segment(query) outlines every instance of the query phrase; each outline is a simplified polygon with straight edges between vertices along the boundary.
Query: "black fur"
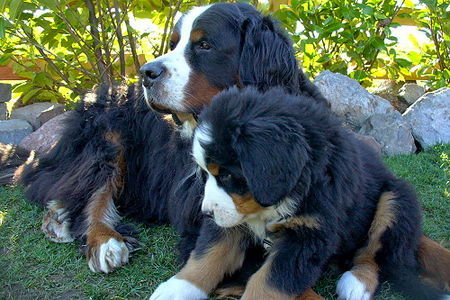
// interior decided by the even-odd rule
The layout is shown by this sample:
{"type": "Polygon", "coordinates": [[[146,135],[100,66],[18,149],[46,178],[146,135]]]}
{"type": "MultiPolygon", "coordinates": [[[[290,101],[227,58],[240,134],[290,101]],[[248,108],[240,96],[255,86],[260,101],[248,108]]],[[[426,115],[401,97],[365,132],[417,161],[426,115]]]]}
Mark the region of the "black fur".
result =
{"type": "MultiPolygon", "coordinates": [[[[305,95],[294,96],[286,93],[281,89],[272,89],[263,94],[253,88],[238,89],[233,88],[214,97],[210,107],[205,108],[200,118],[199,130],[207,132],[212,141],[201,142],[208,163],[215,163],[221,167],[216,179],[218,185],[230,194],[236,192],[235,186],[243,187],[247,183],[248,189],[241,194],[251,193],[262,207],[278,206],[288,198],[293,199],[295,208],[282,219],[298,216],[312,216],[317,220],[318,228],[304,226],[286,227],[267,235],[275,242],[270,252],[273,260],[268,281],[269,285],[288,295],[299,295],[314,284],[331,260],[344,261],[353,258],[357,250],[365,246],[369,230],[381,195],[386,192],[393,192],[394,222],[381,236],[381,248],[376,254],[375,260],[380,269],[380,277],[391,281],[413,299],[438,299],[438,292],[420,282],[416,257],[421,229],[421,219],[420,206],[412,189],[403,181],[392,174],[384,165],[376,153],[342,126],[335,116],[330,113],[326,106],[305,95]],[[227,178],[226,183],[220,178],[227,178]]],[[[198,248],[214,245],[214,240],[200,238],[198,248]]],[[[210,232],[217,231],[217,226],[209,222],[210,232]]]]}
{"type": "MultiPolygon", "coordinates": [[[[120,214],[144,223],[170,223],[181,236],[180,249],[181,262],[186,261],[195,243],[202,220],[200,205],[203,191],[204,179],[196,175],[191,156],[191,140],[182,138],[177,128],[163,117],[147,108],[139,91],[134,87],[124,89],[105,86],[99,89],[95,102],[83,101],[67,120],[63,137],[51,151],[40,156],[37,162],[26,167],[20,179],[26,188],[26,198],[44,206],[48,201],[57,199],[70,211],[71,233],[79,239],[86,235],[86,217],[84,211],[94,192],[119,173],[114,162],[119,151],[124,148],[126,167],[123,186],[116,192],[114,200],[120,214]],[[105,134],[112,131],[120,134],[120,146],[105,139],[105,134]]],[[[229,68],[229,64],[220,63],[220,56],[200,61],[189,58],[194,66],[212,82],[223,88],[231,86],[240,73],[243,85],[255,85],[263,91],[275,85],[294,93],[303,91],[314,96],[313,101],[326,102],[324,98],[298,68],[291,44],[286,36],[270,18],[264,17],[251,6],[240,4],[215,4],[198,19],[199,26],[210,26],[213,19],[215,27],[222,30],[210,32],[212,36],[231,45],[233,68],[229,68]],[[269,54],[271,63],[266,65],[257,60],[269,61],[269,54]]]]}

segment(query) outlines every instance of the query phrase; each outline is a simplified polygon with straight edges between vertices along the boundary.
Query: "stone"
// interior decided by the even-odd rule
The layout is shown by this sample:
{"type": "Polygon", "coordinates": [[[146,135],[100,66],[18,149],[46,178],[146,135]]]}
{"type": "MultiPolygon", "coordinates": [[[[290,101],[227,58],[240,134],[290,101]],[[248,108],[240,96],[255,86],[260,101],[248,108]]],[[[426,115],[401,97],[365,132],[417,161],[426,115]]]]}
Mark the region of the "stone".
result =
{"type": "Polygon", "coordinates": [[[33,131],[32,127],[27,121],[15,119],[0,121],[0,142],[6,144],[12,144],[17,145],[28,135],[33,131]]]}
{"type": "Polygon", "coordinates": [[[440,143],[450,143],[450,87],[444,87],[432,92],[427,93],[417,100],[403,115],[405,119],[410,123],[412,130],[413,137],[418,141],[422,148],[426,149],[440,143]]]}
{"type": "Polygon", "coordinates": [[[11,100],[12,94],[12,88],[10,84],[8,84],[0,83],[0,103],[6,102],[10,100],[11,100]]]}
{"type": "Polygon", "coordinates": [[[380,80],[377,86],[373,89],[372,94],[376,95],[385,99],[388,100],[395,109],[402,113],[406,110],[409,105],[404,100],[399,98],[398,95],[400,89],[403,85],[403,83],[398,83],[393,80],[380,80]]]}
{"type": "Polygon", "coordinates": [[[61,114],[64,113],[65,109],[65,106],[57,103],[57,105],[54,105],[47,109],[41,112],[42,113],[38,116],[38,120],[40,125],[41,126],[48,121],[61,114]]]}
{"type": "Polygon", "coordinates": [[[316,78],[314,83],[328,100],[330,102],[332,111],[342,118],[345,124],[349,126],[352,130],[358,131],[364,121],[374,114],[385,114],[395,111],[392,105],[386,100],[378,96],[373,95],[366,90],[355,80],[341,74],[331,72],[327,70],[320,73],[316,78]]]}
{"type": "Polygon", "coordinates": [[[53,118],[44,124],[34,132],[24,138],[20,144],[21,147],[26,149],[30,151],[34,150],[42,153],[47,151],[53,147],[59,140],[65,127],[65,119],[73,112],[68,111],[53,118]]]}
{"type": "Polygon", "coordinates": [[[58,103],[44,102],[39,102],[41,103],[36,103],[15,109],[11,114],[11,118],[25,120],[29,122],[33,127],[35,129],[39,128],[42,124],[39,118],[41,114],[45,114],[41,119],[46,121],[52,114],[50,111],[55,110],[55,114],[64,110],[64,105],[58,103]]]}
{"type": "Polygon", "coordinates": [[[398,93],[399,98],[406,102],[408,105],[412,105],[415,102],[422,96],[425,94],[425,88],[414,83],[405,83],[399,91],[399,95],[398,93]]]}
{"type": "Polygon", "coordinates": [[[411,128],[409,124],[398,111],[394,111],[384,114],[375,114],[368,118],[362,125],[358,133],[360,134],[372,136],[381,146],[381,150],[383,154],[388,155],[406,154],[415,153],[417,149],[416,148],[414,139],[412,135],[411,128]]]}
{"type": "Polygon", "coordinates": [[[354,133],[355,137],[360,140],[371,146],[373,150],[380,154],[382,153],[382,148],[381,144],[377,142],[377,141],[374,137],[367,135],[360,134],[353,132],[351,133],[354,133]]]}
{"type": "Polygon", "coordinates": [[[7,116],[7,108],[6,103],[0,103],[0,120],[5,120],[7,116]]]}

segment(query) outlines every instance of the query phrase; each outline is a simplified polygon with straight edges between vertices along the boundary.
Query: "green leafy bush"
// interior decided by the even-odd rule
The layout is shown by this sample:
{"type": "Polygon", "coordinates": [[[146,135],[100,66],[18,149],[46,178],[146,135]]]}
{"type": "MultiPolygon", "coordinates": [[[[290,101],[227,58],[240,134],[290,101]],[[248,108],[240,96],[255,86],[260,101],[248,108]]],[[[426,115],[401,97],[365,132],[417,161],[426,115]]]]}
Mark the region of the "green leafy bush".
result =
{"type": "Polygon", "coordinates": [[[8,1],[0,0],[0,8],[3,12],[0,16],[0,65],[12,64],[15,73],[27,80],[16,85],[13,92],[22,94],[21,102],[26,103],[31,100],[58,101],[63,102],[69,99],[73,102],[79,100],[82,95],[96,84],[117,81],[133,82],[137,80],[137,73],[142,63],[154,57],[162,54],[168,50],[169,38],[177,12],[189,10],[194,5],[207,3],[176,0],[132,0],[14,0],[8,1]],[[137,32],[130,23],[137,17],[150,19],[152,23],[160,28],[147,33],[137,32]]]}
{"type": "Polygon", "coordinates": [[[411,1],[379,0],[360,1],[316,0],[292,0],[290,5],[284,6],[274,14],[281,20],[294,41],[298,56],[305,69],[313,76],[325,69],[344,74],[358,80],[367,86],[371,84],[373,78],[386,77],[399,81],[405,81],[405,76],[416,72],[420,75],[429,76],[430,80],[429,84],[433,89],[450,84],[448,77],[449,16],[448,8],[449,4],[442,0],[436,1],[423,1],[427,8],[416,11],[409,17],[419,19],[420,29],[426,32],[430,39],[438,41],[421,52],[419,45],[416,53],[411,54],[403,52],[397,45],[397,39],[392,33],[392,29],[400,25],[393,20],[397,16],[403,16],[400,14],[402,6],[417,7],[411,1]],[[436,68],[435,59],[447,62],[436,68]]]}

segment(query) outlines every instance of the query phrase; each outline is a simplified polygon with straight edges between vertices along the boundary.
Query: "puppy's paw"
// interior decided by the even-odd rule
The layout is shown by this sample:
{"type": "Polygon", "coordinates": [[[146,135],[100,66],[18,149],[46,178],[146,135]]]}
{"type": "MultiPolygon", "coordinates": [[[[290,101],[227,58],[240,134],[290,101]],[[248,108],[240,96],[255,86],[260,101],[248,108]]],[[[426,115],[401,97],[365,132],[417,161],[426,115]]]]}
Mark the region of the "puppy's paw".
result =
{"type": "Polygon", "coordinates": [[[129,258],[129,250],[124,242],[118,240],[114,238],[110,238],[108,241],[95,246],[88,246],[87,255],[89,268],[94,272],[99,272],[108,273],[112,271],[116,268],[120,267],[128,262],[129,258]]]}
{"type": "Polygon", "coordinates": [[[61,206],[55,201],[50,201],[48,204],[48,210],[43,219],[41,229],[44,233],[47,238],[54,242],[59,243],[66,243],[71,242],[75,239],[71,234],[69,228],[70,228],[70,224],[67,210],[61,206]]]}
{"type": "Polygon", "coordinates": [[[336,291],[339,300],[369,300],[372,298],[372,294],[367,288],[364,283],[359,280],[351,271],[346,271],[341,277],[338,282],[336,291]]]}
{"type": "Polygon", "coordinates": [[[150,296],[150,300],[194,300],[207,299],[208,297],[206,293],[191,283],[185,280],[176,278],[174,275],[173,277],[158,286],[154,293],[150,296]]]}

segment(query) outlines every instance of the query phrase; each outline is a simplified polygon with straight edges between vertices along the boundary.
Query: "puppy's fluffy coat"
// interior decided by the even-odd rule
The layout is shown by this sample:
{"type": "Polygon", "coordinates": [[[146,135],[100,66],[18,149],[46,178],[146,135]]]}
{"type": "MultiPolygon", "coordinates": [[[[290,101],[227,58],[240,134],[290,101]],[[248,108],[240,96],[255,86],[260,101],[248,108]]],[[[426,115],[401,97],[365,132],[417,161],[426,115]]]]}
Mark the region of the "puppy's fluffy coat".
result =
{"type": "MultiPolygon", "coordinates": [[[[211,222],[205,222],[194,252],[186,265],[171,281],[184,280],[208,294],[224,273],[239,269],[243,254],[248,245],[265,241],[271,244],[264,263],[249,280],[242,299],[293,299],[313,285],[330,262],[353,260],[353,268],[344,274],[338,285],[338,294],[344,299],[370,299],[382,280],[389,280],[412,299],[431,299],[439,297],[439,293],[419,280],[417,254],[421,233],[421,217],[420,206],[412,189],[388,170],[374,151],[341,125],[338,119],[322,104],[313,101],[306,96],[292,96],[279,89],[273,89],[263,94],[252,88],[239,90],[235,88],[215,96],[211,106],[204,110],[194,137],[193,154],[197,163],[207,175],[202,211],[211,217],[211,222]]],[[[168,295],[168,284],[156,290],[156,295],[168,295]]]]}

